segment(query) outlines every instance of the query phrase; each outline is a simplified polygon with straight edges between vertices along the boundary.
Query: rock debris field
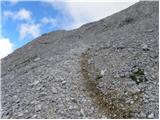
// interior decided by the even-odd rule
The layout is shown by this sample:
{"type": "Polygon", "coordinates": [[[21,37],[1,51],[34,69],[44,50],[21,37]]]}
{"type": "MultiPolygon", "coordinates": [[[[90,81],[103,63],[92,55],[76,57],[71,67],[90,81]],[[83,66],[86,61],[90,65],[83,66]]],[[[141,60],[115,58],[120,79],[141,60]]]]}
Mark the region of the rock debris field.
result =
{"type": "Polygon", "coordinates": [[[95,22],[84,25],[77,29],[68,31],[63,30],[47,33],[37,38],[31,42],[16,50],[11,54],[3,59],[2,60],[1,100],[2,104],[2,118],[56,118],[107,118],[159,118],[159,90],[158,83],[159,49],[159,45],[158,41],[159,37],[159,5],[158,1],[147,2],[141,1],[126,9],[118,13],[95,22]]]}

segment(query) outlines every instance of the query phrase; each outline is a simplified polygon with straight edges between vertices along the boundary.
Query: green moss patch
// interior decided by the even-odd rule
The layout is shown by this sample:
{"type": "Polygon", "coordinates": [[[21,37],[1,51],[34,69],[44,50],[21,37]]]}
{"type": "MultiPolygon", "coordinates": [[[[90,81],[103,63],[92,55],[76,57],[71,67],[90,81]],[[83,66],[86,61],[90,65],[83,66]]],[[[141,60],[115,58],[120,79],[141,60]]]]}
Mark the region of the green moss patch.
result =
{"type": "Polygon", "coordinates": [[[137,71],[133,71],[131,75],[130,76],[131,79],[137,83],[135,84],[139,84],[144,82],[147,81],[147,80],[144,74],[144,70],[139,68],[138,69],[137,71]]]}

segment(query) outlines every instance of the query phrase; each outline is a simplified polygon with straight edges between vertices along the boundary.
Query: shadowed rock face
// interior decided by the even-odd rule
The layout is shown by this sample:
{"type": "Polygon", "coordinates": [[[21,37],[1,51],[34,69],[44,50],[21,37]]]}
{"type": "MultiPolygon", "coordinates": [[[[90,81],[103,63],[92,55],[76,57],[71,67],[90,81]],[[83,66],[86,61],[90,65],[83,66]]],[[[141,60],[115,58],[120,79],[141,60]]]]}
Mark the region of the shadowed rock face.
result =
{"type": "Polygon", "coordinates": [[[78,29],[70,31],[62,31],[64,30],[49,33],[42,36],[15,51],[7,57],[2,60],[2,74],[1,87],[2,91],[1,95],[2,99],[2,118],[159,118],[158,107],[158,102],[159,98],[158,93],[158,67],[159,63],[158,58],[159,46],[158,42],[159,10],[158,2],[139,2],[134,5],[120,12],[96,22],[91,23],[84,25],[78,29]]]}

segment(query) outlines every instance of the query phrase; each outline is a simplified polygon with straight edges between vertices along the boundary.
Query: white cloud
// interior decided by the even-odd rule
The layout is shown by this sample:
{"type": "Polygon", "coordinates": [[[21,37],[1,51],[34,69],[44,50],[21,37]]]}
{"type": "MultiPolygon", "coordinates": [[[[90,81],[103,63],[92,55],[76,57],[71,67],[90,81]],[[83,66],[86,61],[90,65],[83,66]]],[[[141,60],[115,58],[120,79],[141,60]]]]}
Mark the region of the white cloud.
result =
{"type": "Polygon", "coordinates": [[[12,52],[13,50],[13,42],[12,44],[9,38],[0,38],[0,59],[6,56],[12,52]]]}
{"type": "Polygon", "coordinates": [[[9,2],[12,4],[10,5],[14,5],[18,3],[18,0],[10,0],[9,2]]]}
{"type": "Polygon", "coordinates": [[[13,16],[13,12],[9,11],[4,11],[3,14],[5,17],[12,17],[13,16]]]}
{"type": "Polygon", "coordinates": [[[20,29],[20,39],[24,39],[25,38],[29,35],[33,37],[34,38],[38,37],[40,34],[40,24],[31,24],[27,23],[25,24],[21,24],[20,29]]]}
{"type": "Polygon", "coordinates": [[[20,12],[19,10],[16,16],[17,18],[18,20],[18,18],[22,20],[24,19],[25,20],[26,19],[27,20],[31,19],[31,12],[23,8],[22,10],[21,8],[20,12]]]}
{"type": "Polygon", "coordinates": [[[9,11],[4,11],[3,13],[4,17],[11,18],[15,20],[31,20],[31,15],[33,14],[29,11],[23,8],[21,9],[20,10],[15,12],[9,11]]]}
{"type": "Polygon", "coordinates": [[[125,3],[120,2],[122,3],[115,2],[117,3],[113,2],[87,2],[89,3],[83,2],[78,2],[80,3],[72,2],[67,2],[66,5],[66,7],[70,14],[74,20],[74,23],[75,27],[78,27],[83,24],[88,22],[95,21],[96,21],[110,15],[119,11],[126,8],[131,5],[134,3],[130,3],[124,2],[125,3]]]}
{"type": "MultiPolygon", "coordinates": [[[[59,0],[43,0],[43,2],[49,3],[51,5],[55,8],[61,10],[65,9],[65,2],[67,1],[59,0]]],[[[70,0],[68,0],[68,1],[69,1],[70,0]]]]}
{"type": "Polygon", "coordinates": [[[74,2],[76,1],[71,0],[66,2],[62,0],[60,0],[58,3],[56,0],[54,1],[48,1],[50,0],[46,1],[53,6],[53,7],[65,12],[66,13],[72,17],[73,21],[72,25],[66,26],[66,27],[70,29],[75,28],[81,26],[81,25],[89,22],[96,21],[103,18],[113,14],[128,7],[136,2],[136,0],[134,0],[131,2],[127,1],[121,2],[114,2],[110,2],[94,0],[93,1],[89,0],[81,0],[74,2]]]}
{"type": "Polygon", "coordinates": [[[53,18],[43,17],[41,22],[44,24],[50,24],[51,26],[55,26],[57,24],[57,20],[53,18]]]}

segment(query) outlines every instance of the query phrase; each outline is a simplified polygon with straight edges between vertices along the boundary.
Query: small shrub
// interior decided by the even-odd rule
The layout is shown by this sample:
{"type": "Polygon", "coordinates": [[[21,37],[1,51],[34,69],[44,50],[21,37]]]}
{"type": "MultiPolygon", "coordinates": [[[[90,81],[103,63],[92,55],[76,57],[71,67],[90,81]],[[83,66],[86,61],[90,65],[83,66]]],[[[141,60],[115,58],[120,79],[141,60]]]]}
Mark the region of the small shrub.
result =
{"type": "Polygon", "coordinates": [[[130,76],[131,79],[137,83],[135,84],[140,84],[141,83],[147,81],[147,80],[144,74],[144,70],[143,70],[139,68],[138,69],[138,70],[134,72],[134,70],[130,76]]]}

